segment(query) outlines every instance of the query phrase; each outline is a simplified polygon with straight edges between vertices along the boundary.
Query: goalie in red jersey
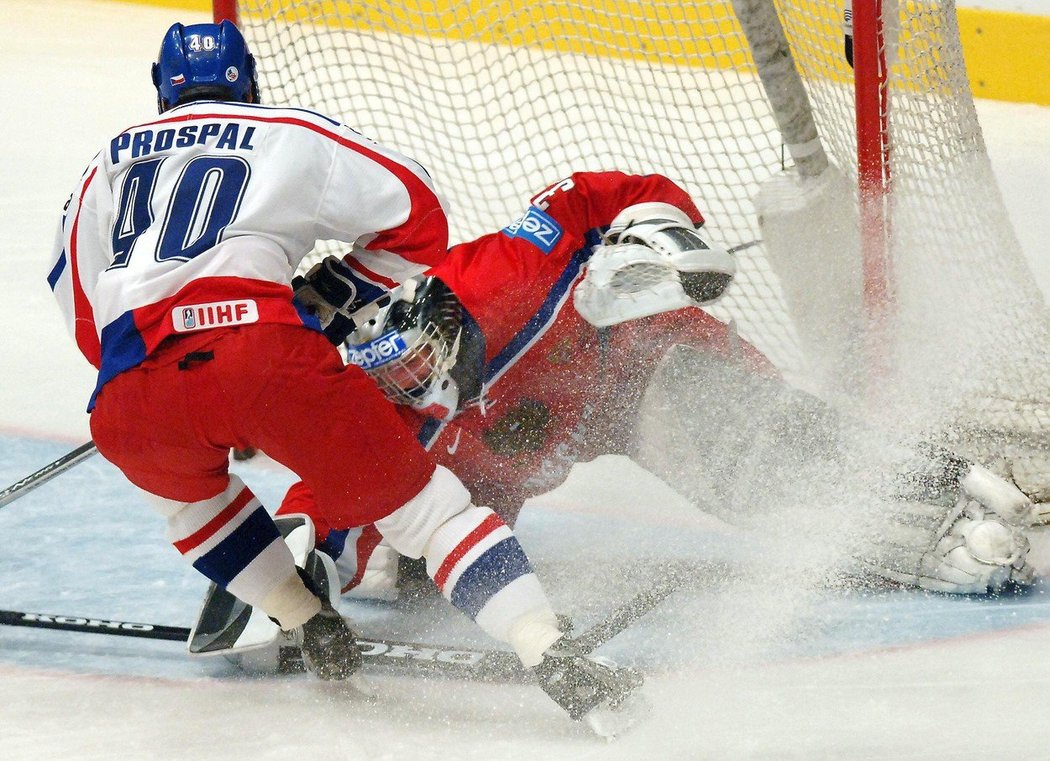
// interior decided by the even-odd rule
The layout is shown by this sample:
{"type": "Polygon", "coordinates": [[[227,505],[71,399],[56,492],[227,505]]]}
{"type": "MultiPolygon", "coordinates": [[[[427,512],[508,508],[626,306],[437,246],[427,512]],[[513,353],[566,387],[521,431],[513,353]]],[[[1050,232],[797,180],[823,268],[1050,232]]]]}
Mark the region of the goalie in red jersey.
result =
{"type": "MultiPolygon", "coordinates": [[[[606,453],[631,456],[713,512],[737,524],[745,516],[740,502],[776,502],[770,496],[819,472],[829,483],[852,474],[844,448],[857,425],[819,400],[785,384],[764,356],[700,307],[720,299],[735,275],[735,258],[706,235],[702,215],[686,193],[666,177],[605,173],[577,173],[535,195],[523,216],[500,231],[451,248],[447,259],[400,292],[400,299],[375,320],[348,335],[348,361],[361,366],[375,380],[436,460],[456,473],[476,497],[512,525],[524,500],[559,486],[573,465],[606,453]],[[658,436],[645,435],[655,408],[658,436]],[[700,469],[704,487],[688,483],[700,469]]],[[[860,551],[859,566],[884,578],[945,592],[981,593],[1032,580],[1025,529],[1032,505],[1020,491],[988,471],[935,446],[893,447],[878,456],[862,445],[865,470],[881,470],[869,483],[894,529],[860,551]]],[[[373,526],[328,526],[318,513],[308,490],[301,482],[290,489],[278,513],[306,513],[315,520],[318,546],[336,558],[345,594],[362,597],[395,599],[398,557],[373,526]]],[[[310,272],[299,291],[320,307],[332,340],[341,341],[340,327],[371,282],[332,256],[310,272]]]]}

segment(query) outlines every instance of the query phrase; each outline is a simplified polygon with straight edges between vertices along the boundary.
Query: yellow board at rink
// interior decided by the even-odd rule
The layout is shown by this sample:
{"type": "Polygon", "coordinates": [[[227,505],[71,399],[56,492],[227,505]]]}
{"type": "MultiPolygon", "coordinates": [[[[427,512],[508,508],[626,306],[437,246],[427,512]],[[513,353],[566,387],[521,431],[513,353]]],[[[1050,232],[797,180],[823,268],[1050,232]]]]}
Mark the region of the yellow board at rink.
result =
{"type": "MultiPolygon", "coordinates": [[[[727,34],[740,33],[728,2],[720,9],[704,4],[687,8],[661,8],[661,17],[654,18],[655,0],[606,0],[585,4],[505,0],[414,0],[409,5],[398,0],[315,0],[311,1],[259,0],[254,4],[286,21],[311,22],[335,11],[355,28],[414,35],[439,34],[447,38],[525,46],[539,46],[555,52],[617,58],[640,58],[654,63],[729,69],[749,66],[741,51],[712,49],[709,43],[727,34]],[[689,39],[705,39],[703,54],[689,39]],[[680,29],[691,29],[685,40],[680,29]],[[588,34],[577,34],[576,29],[591,30],[588,34]]],[[[1050,105],[1050,17],[966,8],[958,8],[958,24],[971,87],[975,97],[1050,105]]],[[[124,0],[131,2],[210,13],[211,0],[124,0]]],[[[841,33],[834,13],[813,18],[812,36],[838,38],[841,33]]],[[[831,70],[813,73],[837,79],[850,76],[844,62],[831,70]]],[[[837,9],[840,0],[826,0],[837,9]]]]}
{"type": "Polygon", "coordinates": [[[1017,13],[995,12],[959,9],[958,13],[960,34],[971,85],[975,97],[1050,105],[1050,16],[1034,16],[1017,13]]]}

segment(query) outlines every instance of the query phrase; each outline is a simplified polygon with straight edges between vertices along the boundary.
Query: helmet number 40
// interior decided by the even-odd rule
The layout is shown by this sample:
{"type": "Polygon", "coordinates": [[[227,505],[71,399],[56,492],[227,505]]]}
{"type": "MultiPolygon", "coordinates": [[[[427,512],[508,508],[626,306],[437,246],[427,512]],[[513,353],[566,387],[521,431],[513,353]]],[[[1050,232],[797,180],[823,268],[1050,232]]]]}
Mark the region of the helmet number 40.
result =
{"type": "Polygon", "coordinates": [[[208,52],[216,50],[218,46],[216,38],[209,35],[194,34],[187,37],[187,46],[190,51],[195,52],[208,52]]]}

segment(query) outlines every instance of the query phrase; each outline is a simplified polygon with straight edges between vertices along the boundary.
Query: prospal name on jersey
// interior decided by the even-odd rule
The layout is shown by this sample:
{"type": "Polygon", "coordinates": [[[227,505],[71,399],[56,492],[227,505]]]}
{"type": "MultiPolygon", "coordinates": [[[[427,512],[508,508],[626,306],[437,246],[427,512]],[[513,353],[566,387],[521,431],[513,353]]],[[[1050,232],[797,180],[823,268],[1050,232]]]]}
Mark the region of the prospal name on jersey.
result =
{"type": "Polygon", "coordinates": [[[175,332],[180,333],[207,329],[216,327],[255,323],[259,318],[258,308],[254,300],[225,301],[191,305],[176,306],[172,311],[172,319],[175,332]]]}

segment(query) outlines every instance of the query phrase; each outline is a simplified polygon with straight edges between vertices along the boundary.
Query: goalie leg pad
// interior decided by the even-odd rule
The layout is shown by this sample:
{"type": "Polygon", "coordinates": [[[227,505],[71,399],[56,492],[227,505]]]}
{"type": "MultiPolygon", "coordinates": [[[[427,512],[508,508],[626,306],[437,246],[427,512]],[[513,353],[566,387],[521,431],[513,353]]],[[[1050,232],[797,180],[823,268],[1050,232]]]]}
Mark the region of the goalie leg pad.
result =
{"type": "Polygon", "coordinates": [[[896,511],[897,525],[885,533],[880,546],[871,554],[870,569],[879,576],[904,584],[944,593],[963,594],[983,594],[999,592],[1010,585],[1027,586],[1034,582],[1034,570],[1027,560],[1030,545],[1022,531],[1008,524],[981,504],[962,495],[955,506],[947,510],[928,504],[912,504],[896,511]]]}
{"type": "Polygon", "coordinates": [[[960,485],[965,492],[990,509],[1009,524],[1021,527],[1031,526],[1034,520],[1034,507],[1028,496],[1015,486],[982,466],[974,465],[961,480],[960,485]]]}

